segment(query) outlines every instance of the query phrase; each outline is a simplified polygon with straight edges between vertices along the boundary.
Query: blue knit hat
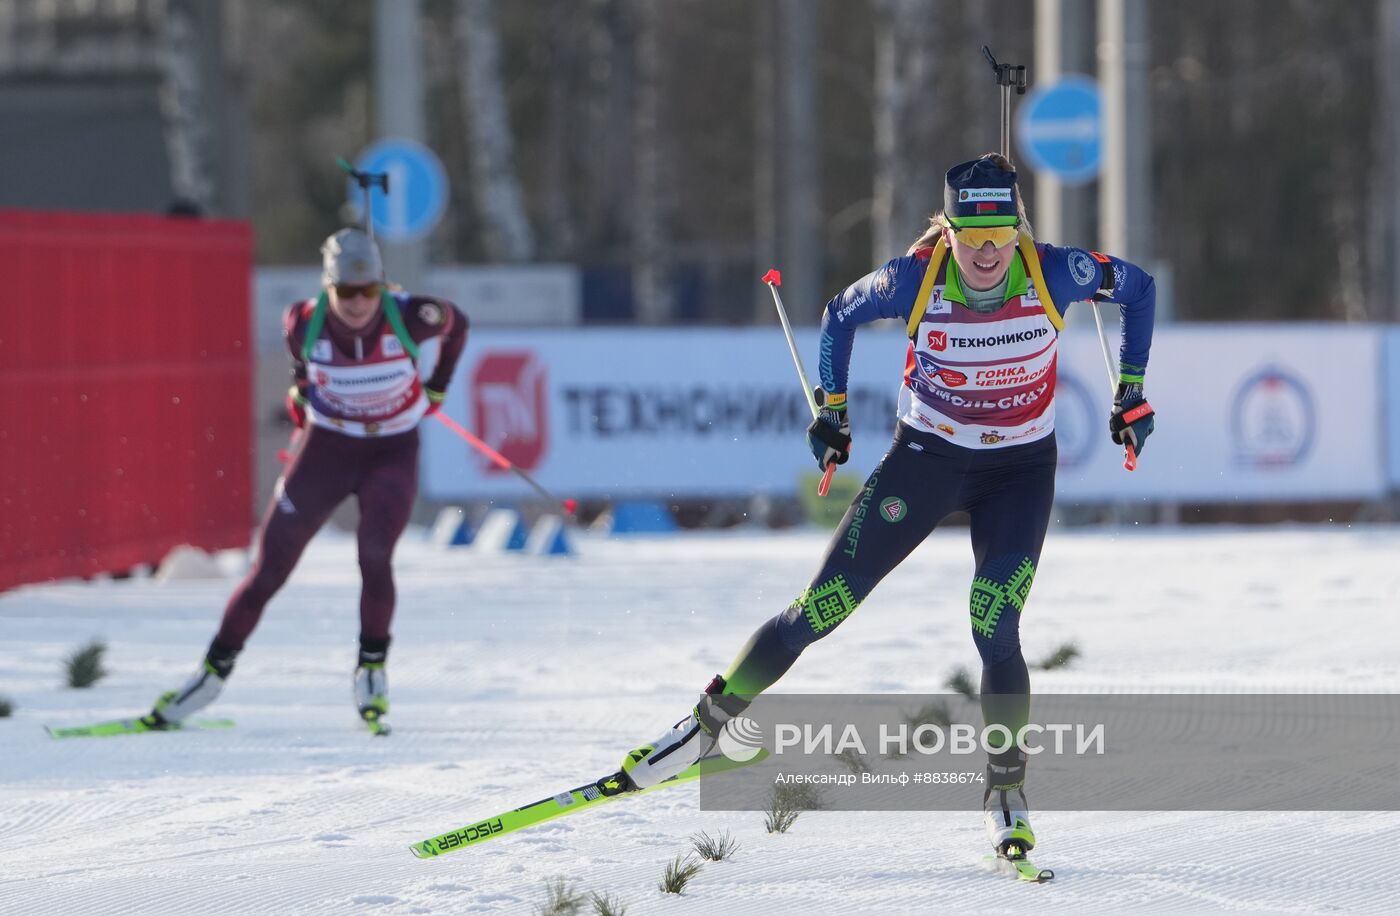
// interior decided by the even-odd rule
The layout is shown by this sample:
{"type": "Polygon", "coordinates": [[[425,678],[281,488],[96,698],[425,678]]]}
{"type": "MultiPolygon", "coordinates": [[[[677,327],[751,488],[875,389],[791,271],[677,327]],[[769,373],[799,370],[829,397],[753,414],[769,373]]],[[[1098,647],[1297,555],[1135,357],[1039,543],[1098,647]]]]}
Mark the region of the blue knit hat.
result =
{"type": "Polygon", "coordinates": [[[977,219],[976,223],[982,225],[1012,224],[1018,216],[1018,194],[1016,173],[998,167],[989,156],[953,166],[946,174],[944,212],[955,224],[967,217],[1005,217],[1007,220],[977,219]]]}

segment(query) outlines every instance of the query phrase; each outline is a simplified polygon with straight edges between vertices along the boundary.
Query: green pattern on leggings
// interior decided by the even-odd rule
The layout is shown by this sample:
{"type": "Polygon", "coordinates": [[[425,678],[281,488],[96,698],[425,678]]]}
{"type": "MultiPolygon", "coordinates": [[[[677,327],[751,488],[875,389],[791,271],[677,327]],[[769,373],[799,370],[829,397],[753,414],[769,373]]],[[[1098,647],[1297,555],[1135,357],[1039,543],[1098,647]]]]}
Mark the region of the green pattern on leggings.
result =
{"type": "Polygon", "coordinates": [[[843,575],[839,574],[814,588],[807,588],[793,605],[803,608],[807,619],[814,633],[820,633],[837,625],[854,611],[859,603],[850,590],[843,575]]]}
{"type": "Polygon", "coordinates": [[[1032,561],[1027,556],[1020,564],[1005,584],[980,576],[973,579],[970,600],[970,607],[973,629],[988,639],[993,638],[997,624],[1006,605],[1010,603],[1018,613],[1023,611],[1031,588],[1035,571],[1032,561]]]}

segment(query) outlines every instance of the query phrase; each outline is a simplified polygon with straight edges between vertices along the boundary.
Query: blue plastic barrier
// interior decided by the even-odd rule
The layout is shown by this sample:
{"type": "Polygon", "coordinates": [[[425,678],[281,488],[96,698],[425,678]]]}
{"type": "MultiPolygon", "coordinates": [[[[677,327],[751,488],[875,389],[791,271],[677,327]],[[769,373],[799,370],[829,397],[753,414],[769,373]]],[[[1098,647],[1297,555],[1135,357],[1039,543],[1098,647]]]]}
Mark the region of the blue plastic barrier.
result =
{"type": "Polygon", "coordinates": [[[653,501],[618,502],[613,509],[611,526],[608,532],[612,535],[633,534],[654,534],[671,533],[677,531],[677,525],[668,506],[662,503],[653,501]]]}

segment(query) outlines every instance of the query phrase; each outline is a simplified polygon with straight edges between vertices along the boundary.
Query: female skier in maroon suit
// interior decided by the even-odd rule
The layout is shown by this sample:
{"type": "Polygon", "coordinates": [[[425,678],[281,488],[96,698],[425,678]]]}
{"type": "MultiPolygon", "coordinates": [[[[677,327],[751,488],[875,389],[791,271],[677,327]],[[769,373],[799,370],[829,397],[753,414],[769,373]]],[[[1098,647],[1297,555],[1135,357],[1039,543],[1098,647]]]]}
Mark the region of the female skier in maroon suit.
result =
{"type": "Polygon", "coordinates": [[[323,290],[318,298],[293,304],[285,314],[285,335],[293,366],[294,384],[288,395],[288,408],[304,442],[275,491],[262,524],[257,561],[229,599],[221,624],[200,667],[181,689],[164,694],[144,721],[155,728],[177,723],[212,702],[219,694],[265,606],[289,576],[309,541],[344,499],[354,493],[359,503],[358,550],[362,582],[360,605],[360,645],[353,692],[359,713],[377,731],[388,731],[382,719],[389,709],[385,666],[395,599],[391,562],[393,550],[408,521],[417,490],[418,423],[440,405],[466,339],[467,319],[451,302],[387,290],[378,245],[360,229],[342,229],[323,244],[323,290]]]}

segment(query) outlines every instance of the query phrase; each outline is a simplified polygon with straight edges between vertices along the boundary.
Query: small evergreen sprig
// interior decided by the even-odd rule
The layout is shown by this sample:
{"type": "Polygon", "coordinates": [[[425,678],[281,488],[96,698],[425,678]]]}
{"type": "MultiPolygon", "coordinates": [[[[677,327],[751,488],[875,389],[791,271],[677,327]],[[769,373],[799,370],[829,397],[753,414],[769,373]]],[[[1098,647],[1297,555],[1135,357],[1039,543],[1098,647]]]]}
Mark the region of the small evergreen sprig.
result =
{"type": "Polygon", "coordinates": [[[702,862],[695,860],[688,853],[683,855],[677,855],[667,866],[662,880],[658,886],[663,893],[680,895],[689,882],[701,870],[702,862]]]}
{"type": "Polygon", "coordinates": [[[770,795],[769,805],[765,813],[765,826],[768,833],[786,833],[803,811],[819,810],[823,805],[819,792],[813,786],[797,784],[783,784],[775,786],[770,795]]]}
{"type": "Polygon", "coordinates": [[[103,656],[106,650],[106,644],[99,640],[94,640],[84,647],[74,652],[66,661],[67,684],[73,688],[88,688],[109,673],[102,666],[103,656]]]}
{"type": "Polygon", "coordinates": [[[737,849],[739,844],[727,830],[717,838],[712,837],[706,832],[702,831],[691,836],[692,844],[696,852],[704,859],[717,862],[730,857],[737,849]]]}
{"type": "Polygon", "coordinates": [[[626,907],[617,898],[594,891],[590,895],[590,901],[593,905],[595,916],[626,916],[626,907]]]}
{"type": "Polygon", "coordinates": [[[574,883],[561,876],[545,879],[546,901],[542,904],[536,905],[535,911],[538,916],[577,916],[586,898],[574,883]]]}
{"type": "Polygon", "coordinates": [[[978,691],[967,668],[959,666],[949,676],[943,684],[947,689],[971,699],[978,697],[978,691]]]}
{"type": "Polygon", "coordinates": [[[1069,667],[1082,653],[1076,644],[1072,642],[1062,644],[1035,667],[1045,671],[1069,667]]]}

